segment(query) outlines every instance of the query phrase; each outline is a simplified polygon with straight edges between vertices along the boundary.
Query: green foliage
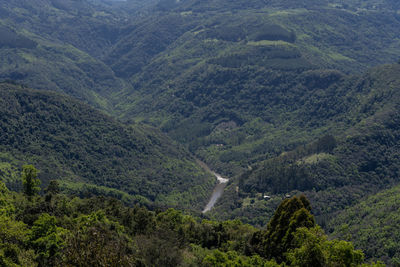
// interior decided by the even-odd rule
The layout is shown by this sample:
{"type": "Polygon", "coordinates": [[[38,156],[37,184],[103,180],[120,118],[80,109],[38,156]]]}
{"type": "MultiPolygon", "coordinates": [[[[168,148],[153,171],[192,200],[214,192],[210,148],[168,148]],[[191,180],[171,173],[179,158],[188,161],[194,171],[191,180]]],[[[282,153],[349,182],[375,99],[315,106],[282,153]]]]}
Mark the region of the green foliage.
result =
{"type": "Polygon", "coordinates": [[[37,174],[38,172],[36,168],[32,165],[24,165],[22,170],[21,177],[23,184],[24,192],[28,197],[32,197],[40,191],[40,186],[39,188],[40,183],[41,183],[39,179],[37,179],[37,174]]]}
{"type": "Polygon", "coordinates": [[[68,232],[67,230],[61,227],[56,227],[57,219],[53,216],[46,213],[42,213],[39,217],[34,223],[31,229],[29,240],[37,255],[36,259],[40,266],[45,266],[54,265],[60,256],[61,251],[65,245],[65,239],[68,232]]]}
{"type": "Polygon", "coordinates": [[[110,221],[102,211],[98,211],[87,215],[82,215],[74,221],[75,229],[70,232],[65,240],[66,245],[60,265],[83,266],[87,265],[94,266],[132,266],[135,262],[133,256],[134,248],[131,240],[124,232],[124,227],[117,222],[110,221]]]}
{"type": "Polygon", "coordinates": [[[336,115],[346,110],[348,105],[327,103],[320,99],[338,97],[335,90],[325,90],[343,77],[340,73],[324,70],[329,67],[350,72],[392,60],[399,50],[397,39],[399,26],[393,2],[384,3],[352,1],[346,4],[306,0],[302,1],[276,1],[228,2],[224,1],[204,2],[187,1],[172,3],[168,1],[139,3],[135,1],[107,4],[89,1],[53,1],[49,2],[20,0],[1,7],[7,18],[1,20],[2,29],[11,35],[16,35],[38,43],[36,47],[11,49],[7,47],[2,48],[3,60],[0,72],[3,79],[13,79],[36,88],[61,91],[89,102],[127,120],[142,120],[160,126],[174,138],[185,143],[201,157],[227,173],[237,174],[247,165],[314,139],[337,127],[327,123],[336,115]],[[135,16],[151,4],[145,12],[146,16],[135,16]],[[225,144],[224,149],[214,149],[216,144],[225,144]],[[248,125],[258,119],[258,125],[248,125]],[[114,73],[127,79],[122,81],[114,73]],[[59,25],[57,30],[48,25],[59,25]],[[235,123],[233,128],[223,126],[235,123]]]}
{"type": "Polygon", "coordinates": [[[327,134],[336,135],[355,124],[344,115],[357,104],[358,96],[354,96],[343,80],[353,79],[329,68],[351,73],[381,63],[392,62],[399,47],[391,36],[398,36],[398,20],[391,3],[379,4],[377,9],[371,8],[373,4],[364,9],[357,10],[354,1],[347,7],[337,6],[328,1],[286,1],[282,4],[277,1],[230,2],[220,1],[167,3],[169,8],[155,11],[144,19],[135,20],[132,32],[114,47],[111,57],[115,71],[122,70],[126,76],[125,66],[140,61],[141,70],[131,71],[131,80],[136,90],[128,90],[119,96],[117,107],[123,118],[147,122],[159,126],[173,138],[188,145],[191,151],[218,170],[229,175],[236,175],[253,163],[291,149],[327,134]],[[382,34],[381,27],[389,30],[390,34],[382,34]],[[155,36],[160,36],[157,42],[151,42],[155,36]],[[154,47],[152,55],[146,51],[154,47]],[[376,37],[365,36],[366,32],[376,37]],[[385,10],[385,15],[377,15],[385,10]]]}
{"type": "Polygon", "coordinates": [[[10,153],[4,152],[0,152],[0,180],[7,185],[7,186],[10,190],[17,191],[22,191],[23,185],[22,187],[21,178],[21,172],[20,168],[23,163],[17,159],[15,158],[15,154],[13,155],[10,153]]]}
{"type": "Polygon", "coordinates": [[[24,48],[31,49],[37,46],[37,43],[23,36],[21,36],[11,30],[6,28],[7,27],[0,27],[0,36],[1,34],[2,38],[0,41],[0,46],[1,48],[5,47],[14,48],[24,48]]]}
{"type": "MultiPolygon", "coordinates": [[[[61,184],[70,188],[83,196],[104,194],[129,200],[125,202],[137,203],[148,203],[157,202],[160,206],[165,198],[169,198],[166,204],[177,207],[193,207],[200,210],[208,197],[208,193],[215,183],[215,179],[198,166],[191,155],[182,147],[176,144],[156,129],[146,126],[139,125],[127,126],[104,114],[82,103],[67,97],[52,93],[36,91],[8,84],[1,84],[0,88],[3,97],[0,101],[0,110],[4,117],[0,124],[5,133],[0,138],[0,149],[12,154],[18,161],[12,163],[17,164],[26,158],[42,171],[38,176],[45,187],[55,176],[66,181],[61,184]],[[88,187],[74,186],[70,181],[86,183],[88,187]],[[191,191],[190,195],[184,194],[191,191]]],[[[36,186],[32,177],[30,185],[24,189],[29,196],[34,194],[36,186]]]]}
{"type": "Polygon", "coordinates": [[[391,62],[400,49],[397,40],[400,26],[396,11],[397,4],[392,1],[351,1],[345,4],[337,2],[308,0],[298,1],[238,1],[234,3],[224,1],[168,1],[139,3],[134,1],[105,4],[101,1],[35,1],[19,0],[3,6],[2,11],[7,19],[0,20],[3,31],[37,43],[37,47],[1,48],[3,57],[0,75],[4,79],[13,79],[37,88],[61,91],[89,102],[127,120],[150,122],[166,131],[175,139],[187,144],[193,152],[226,173],[236,175],[248,165],[310,141],[327,133],[335,135],[343,129],[346,116],[338,116],[349,109],[353,100],[346,91],[331,87],[344,77],[339,72],[326,69],[332,68],[351,73],[381,63],[391,62]],[[218,144],[225,144],[222,149],[214,149],[218,144]],[[48,25],[58,25],[57,31],[48,25]],[[337,97],[338,103],[328,102],[337,97]],[[116,78],[115,73],[125,79],[116,78]]]}
{"type": "MultiPolygon", "coordinates": [[[[260,254],[254,249],[249,254],[249,248],[257,235],[262,245],[276,242],[276,234],[271,234],[272,230],[263,231],[242,223],[238,220],[221,222],[201,219],[173,209],[162,211],[151,211],[143,207],[128,207],[118,200],[104,197],[80,198],[67,196],[60,193],[54,194],[50,202],[47,197],[37,196],[33,202],[26,200],[22,193],[11,193],[4,189],[4,199],[16,207],[8,215],[0,214],[0,262],[2,266],[183,266],[280,266],[275,261],[264,257],[266,252],[260,254]]],[[[310,266],[302,263],[310,260],[310,255],[315,250],[312,246],[319,248],[325,262],[331,264],[325,266],[357,266],[362,263],[363,255],[360,251],[355,251],[350,243],[336,240],[328,241],[320,228],[314,226],[313,219],[309,213],[310,205],[304,197],[296,197],[282,203],[270,225],[274,225],[277,220],[280,225],[273,229],[292,234],[290,242],[286,233],[283,239],[291,243],[286,258],[282,264],[292,266],[310,266]],[[284,222],[282,217],[289,218],[290,223],[284,222]]],[[[282,257],[271,252],[268,257],[273,258],[282,257]]]]}
{"type": "Polygon", "coordinates": [[[308,228],[300,228],[296,231],[294,240],[298,245],[299,247],[291,250],[287,253],[287,257],[289,262],[294,266],[327,266],[326,256],[324,254],[323,242],[326,242],[326,237],[321,229],[316,227],[317,228],[306,229],[308,228]]]}
{"type": "MultiPolygon", "coordinates": [[[[0,80],[11,80],[40,89],[59,91],[84,100],[127,121],[142,121],[155,125],[186,146],[197,156],[232,178],[220,207],[214,212],[221,218],[240,217],[259,225],[265,224],[283,195],[305,191],[312,201],[315,213],[324,225],[335,212],[355,203],[365,196],[399,182],[399,126],[398,105],[399,65],[379,67],[361,75],[344,75],[382,63],[392,62],[399,54],[399,1],[358,0],[344,1],[289,0],[249,1],[204,0],[106,3],[102,1],[18,0],[0,6],[0,80]],[[272,202],[261,198],[264,194],[272,195],[272,202]]],[[[196,167],[190,155],[156,130],[135,124],[132,129],[71,99],[47,93],[40,93],[2,84],[0,101],[1,126],[0,147],[1,153],[0,177],[16,191],[15,171],[21,162],[32,162],[43,171],[39,176],[45,186],[54,178],[65,179],[61,186],[81,196],[105,195],[117,197],[126,203],[144,203],[148,205],[201,208],[213,183],[212,178],[196,167]],[[10,154],[13,159],[12,165],[6,161],[10,154]]],[[[142,234],[136,241],[142,247],[123,261],[128,265],[137,260],[152,265],[178,265],[184,260],[188,240],[214,251],[204,258],[215,264],[236,264],[246,247],[245,238],[233,238],[234,233],[243,231],[253,238],[249,251],[263,251],[264,236],[235,223],[196,222],[174,211],[153,215],[139,209],[124,218],[130,234],[136,230],[142,234]],[[155,247],[163,248],[155,254],[155,247]]],[[[0,197],[0,214],[31,225],[45,212],[62,218],[55,212],[82,215],[74,205],[85,206],[89,203],[62,204],[55,188],[44,201],[11,205],[5,190],[0,197]]],[[[309,237],[319,245],[294,249],[293,265],[315,263],[350,265],[359,261],[359,256],[348,243],[332,243],[329,249],[322,238],[309,237]],[[338,261],[342,254],[353,255],[346,261],[338,261]],[[296,262],[302,254],[305,262],[296,262]]],[[[96,224],[75,240],[71,237],[69,260],[79,265],[86,261],[77,254],[75,243],[84,242],[92,244],[84,249],[100,252],[104,243],[119,243],[112,238],[114,223],[96,217],[96,224]],[[90,243],[101,232],[102,240],[90,243]]],[[[289,221],[274,220],[277,232],[278,259],[284,259],[283,251],[291,250],[295,229],[305,224],[312,226],[308,206],[279,215],[289,221]]],[[[2,263],[28,265],[30,252],[9,248],[0,252],[2,263]]],[[[367,257],[400,258],[396,253],[398,239],[377,248],[373,244],[368,249],[367,257]]],[[[114,263],[120,255],[110,247],[110,258],[114,263]]],[[[42,240],[44,247],[57,241],[51,238],[42,240]]],[[[367,248],[367,229],[360,243],[367,248]]],[[[61,224],[70,230],[76,230],[65,220],[61,224]]],[[[33,195],[36,190],[33,182],[31,189],[27,195],[33,195]]]]}
{"type": "Polygon", "coordinates": [[[268,224],[267,231],[265,235],[262,254],[269,258],[275,258],[278,262],[282,262],[284,259],[284,254],[293,247],[293,241],[296,230],[301,227],[311,228],[315,225],[314,218],[310,213],[311,209],[310,203],[304,196],[300,196],[285,200],[280,204],[271,220],[268,224]]]}
{"type": "Polygon", "coordinates": [[[352,241],[356,247],[362,249],[365,253],[367,259],[378,259],[392,265],[396,265],[396,261],[399,257],[398,229],[399,217],[396,212],[400,206],[399,197],[399,186],[394,187],[383,191],[371,196],[351,207],[345,209],[335,216],[328,224],[328,229],[333,232],[332,236],[341,238],[352,241]]]}
{"type": "MultiPolygon", "coordinates": [[[[215,211],[215,215],[225,219],[236,218],[246,218],[246,222],[262,225],[260,216],[271,217],[274,209],[277,205],[276,199],[281,199],[286,194],[295,195],[301,192],[305,193],[313,204],[313,209],[319,223],[325,228],[326,224],[332,219],[336,212],[355,204],[363,198],[378,191],[398,183],[400,161],[397,156],[399,138],[398,89],[400,83],[397,78],[400,70],[398,65],[386,65],[371,70],[361,77],[355,77],[342,83],[343,87],[333,87],[336,91],[343,90],[340,94],[346,96],[334,106],[340,110],[347,111],[348,116],[344,118],[337,117],[336,127],[349,123],[354,126],[344,127],[342,132],[334,135],[327,135],[307,144],[294,147],[283,152],[279,150],[275,155],[266,156],[266,159],[260,157],[225,190],[230,193],[225,193],[215,211]],[[261,198],[262,194],[272,196],[272,202],[261,198]]],[[[330,105],[327,98],[323,105],[330,105]]],[[[317,114],[319,110],[312,111],[317,114]]]]}
{"type": "Polygon", "coordinates": [[[109,110],[111,106],[109,99],[109,87],[117,91],[130,86],[115,76],[112,70],[101,61],[99,56],[110,43],[115,40],[117,31],[113,22],[117,17],[122,18],[114,13],[88,1],[32,1],[22,0],[2,5],[1,11],[5,13],[0,20],[0,32],[3,37],[0,43],[0,54],[3,59],[0,65],[0,80],[10,79],[37,89],[59,91],[84,100],[98,107],[109,110]],[[50,25],[57,25],[57,27],[50,27],[50,25]]]}
{"type": "Polygon", "coordinates": [[[3,182],[0,182],[0,216],[10,216],[15,212],[15,208],[14,207],[9,199],[10,197],[10,193],[6,186],[3,182]]]}
{"type": "MultiPolygon", "coordinates": [[[[5,266],[34,266],[34,254],[32,250],[27,249],[25,245],[26,245],[29,239],[29,230],[27,225],[20,221],[14,220],[13,218],[15,215],[15,210],[10,210],[9,208],[7,214],[1,213],[0,216],[0,265],[5,266]]],[[[12,202],[10,194],[1,196],[7,201],[12,202]]],[[[4,203],[0,203],[2,208],[4,203]]]]}
{"type": "Polygon", "coordinates": [[[360,250],[355,250],[352,244],[348,242],[336,240],[328,241],[327,237],[319,227],[309,228],[298,228],[295,234],[294,241],[298,247],[289,251],[286,257],[289,259],[290,265],[295,266],[359,266],[362,264],[364,256],[360,250]]]}
{"type": "Polygon", "coordinates": [[[280,266],[273,261],[267,261],[259,256],[255,255],[251,257],[246,257],[239,255],[234,251],[230,251],[226,253],[220,251],[218,249],[214,250],[204,258],[201,265],[204,266],[232,267],[235,266],[244,266],[248,267],[253,266],[273,267],[280,266]]]}

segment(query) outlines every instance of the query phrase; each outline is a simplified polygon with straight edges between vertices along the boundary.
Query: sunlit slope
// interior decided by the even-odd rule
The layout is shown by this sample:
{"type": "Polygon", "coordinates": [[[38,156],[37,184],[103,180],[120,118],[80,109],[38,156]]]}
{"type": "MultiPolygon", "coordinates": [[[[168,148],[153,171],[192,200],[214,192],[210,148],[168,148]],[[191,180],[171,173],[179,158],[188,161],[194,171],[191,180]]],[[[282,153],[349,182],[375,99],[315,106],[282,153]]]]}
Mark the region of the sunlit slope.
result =
{"type": "Polygon", "coordinates": [[[124,90],[115,95],[115,110],[123,119],[148,122],[161,128],[176,140],[185,143],[195,153],[223,172],[237,174],[241,166],[246,168],[248,164],[311,141],[321,135],[347,127],[345,122],[338,126],[334,120],[340,110],[330,110],[327,114],[319,113],[322,103],[335,109],[347,103],[339,104],[329,97],[335,89],[327,89],[351,74],[358,73],[378,64],[398,61],[400,25],[395,3],[386,3],[374,8],[372,4],[356,8],[356,3],[345,6],[332,1],[289,1],[282,3],[275,1],[266,3],[238,1],[230,5],[222,1],[211,1],[207,4],[197,1],[182,1],[175,4],[158,5],[146,18],[134,22],[131,26],[131,31],[115,45],[106,59],[118,75],[129,77],[134,89],[124,90]]]}
{"type": "Polygon", "coordinates": [[[399,235],[398,230],[399,220],[398,213],[400,206],[399,200],[400,188],[397,186],[392,188],[371,196],[357,204],[340,212],[329,224],[328,228],[333,232],[331,236],[342,237],[353,242],[356,247],[364,250],[367,258],[378,258],[394,265],[399,264],[399,235]]]}
{"type": "Polygon", "coordinates": [[[310,199],[314,209],[314,213],[323,225],[331,220],[334,213],[355,204],[363,198],[369,195],[398,184],[400,162],[398,157],[400,137],[399,125],[400,117],[399,113],[400,95],[400,64],[395,64],[372,69],[364,75],[347,80],[342,81],[341,86],[335,86],[330,97],[325,100],[336,99],[335,105],[322,104],[318,111],[321,115],[338,112],[334,117],[340,131],[332,131],[318,137],[311,142],[283,152],[276,156],[250,165],[247,171],[235,178],[215,211],[216,215],[239,217],[254,223],[260,223],[259,219],[267,213],[276,204],[276,200],[287,194],[295,194],[299,192],[305,192],[310,199]],[[266,201],[260,197],[264,194],[272,196],[273,201],[266,201]],[[342,125],[354,125],[346,127],[342,125]]]}

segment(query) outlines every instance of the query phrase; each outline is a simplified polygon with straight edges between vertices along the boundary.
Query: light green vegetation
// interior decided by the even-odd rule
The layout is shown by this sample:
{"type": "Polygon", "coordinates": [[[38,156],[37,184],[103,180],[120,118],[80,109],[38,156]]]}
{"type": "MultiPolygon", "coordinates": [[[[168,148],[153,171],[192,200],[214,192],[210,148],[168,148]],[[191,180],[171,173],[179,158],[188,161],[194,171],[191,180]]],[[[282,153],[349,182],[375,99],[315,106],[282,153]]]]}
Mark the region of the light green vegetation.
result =
{"type": "Polygon", "coordinates": [[[398,214],[400,207],[400,202],[399,198],[400,192],[400,187],[397,186],[392,188],[371,196],[357,204],[338,213],[335,217],[328,225],[328,230],[333,231],[332,236],[344,238],[348,240],[352,240],[357,248],[364,249],[368,258],[373,258],[388,261],[395,265],[400,263],[399,246],[399,230],[397,226],[400,222],[398,214]]]}
{"type": "Polygon", "coordinates": [[[343,262],[359,267],[363,262],[363,252],[354,249],[351,243],[337,240],[327,241],[326,235],[314,222],[314,218],[310,213],[308,201],[303,197],[286,200],[280,205],[271,221],[269,230],[258,230],[237,220],[220,222],[200,219],[172,209],[154,212],[140,206],[126,207],[118,200],[108,197],[79,198],[58,193],[58,182],[53,181],[46,191],[45,196],[33,195],[29,196],[19,193],[11,192],[0,181],[0,265],[5,266],[97,266],[101,265],[108,266],[243,266],[306,266],[303,261],[311,261],[319,266],[336,266],[343,262]],[[277,244],[275,237],[281,233],[286,237],[277,244]],[[313,254],[317,247],[319,255],[313,254]]]}

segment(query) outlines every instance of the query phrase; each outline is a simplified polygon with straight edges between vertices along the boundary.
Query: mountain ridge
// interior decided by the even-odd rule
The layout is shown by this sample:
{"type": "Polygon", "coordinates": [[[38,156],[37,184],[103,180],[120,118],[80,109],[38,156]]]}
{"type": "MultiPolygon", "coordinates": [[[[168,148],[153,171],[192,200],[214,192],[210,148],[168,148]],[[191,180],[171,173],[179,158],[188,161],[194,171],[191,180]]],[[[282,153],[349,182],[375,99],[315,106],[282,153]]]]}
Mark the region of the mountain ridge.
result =
{"type": "Polygon", "coordinates": [[[79,101],[51,92],[38,91],[7,84],[1,84],[2,101],[0,106],[2,117],[1,127],[4,133],[0,142],[3,152],[14,153],[18,156],[20,162],[25,160],[36,165],[42,172],[41,177],[45,185],[53,176],[63,178],[70,182],[80,182],[117,189],[133,196],[138,195],[148,199],[147,203],[156,202],[163,205],[167,204],[201,208],[202,203],[208,200],[208,192],[215,182],[213,177],[199,168],[191,155],[157,130],[146,126],[135,125],[127,126],[79,101]],[[180,203],[180,197],[191,192],[192,201],[180,203]]]}

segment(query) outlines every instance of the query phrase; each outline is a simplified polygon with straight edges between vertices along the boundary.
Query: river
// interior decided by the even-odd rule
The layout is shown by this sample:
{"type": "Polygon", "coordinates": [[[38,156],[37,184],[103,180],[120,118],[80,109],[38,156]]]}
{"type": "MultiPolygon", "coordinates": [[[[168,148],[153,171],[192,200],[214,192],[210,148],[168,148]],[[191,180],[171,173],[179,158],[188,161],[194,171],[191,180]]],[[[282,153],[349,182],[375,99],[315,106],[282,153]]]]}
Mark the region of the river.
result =
{"type": "Polygon", "coordinates": [[[214,187],[213,192],[209,201],[202,212],[203,213],[205,213],[211,210],[214,206],[217,201],[222,195],[227,184],[229,180],[230,179],[225,178],[211,170],[210,169],[205,163],[199,160],[197,160],[198,164],[202,167],[207,171],[214,175],[217,178],[218,184],[214,187]]]}

